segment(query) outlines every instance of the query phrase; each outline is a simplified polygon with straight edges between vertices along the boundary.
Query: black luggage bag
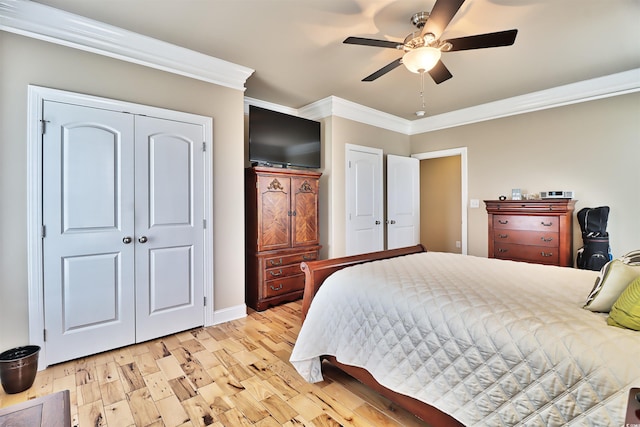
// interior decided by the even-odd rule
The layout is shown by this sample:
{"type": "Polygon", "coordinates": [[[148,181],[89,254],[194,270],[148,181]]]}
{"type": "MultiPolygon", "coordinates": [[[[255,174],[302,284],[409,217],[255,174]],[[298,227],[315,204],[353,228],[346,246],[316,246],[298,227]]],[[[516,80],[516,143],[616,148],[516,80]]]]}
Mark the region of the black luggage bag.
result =
{"type": "Polygon", "coordinates": [[[606,230],[610,208],[605,206],[594,208],[583,208],[576,214],[582,231],[583,247],[579,249],[577,253],[576,266],[581,269],[585,269],[597,271],[601,269],[611,258],[609,236],[606,230]]]}

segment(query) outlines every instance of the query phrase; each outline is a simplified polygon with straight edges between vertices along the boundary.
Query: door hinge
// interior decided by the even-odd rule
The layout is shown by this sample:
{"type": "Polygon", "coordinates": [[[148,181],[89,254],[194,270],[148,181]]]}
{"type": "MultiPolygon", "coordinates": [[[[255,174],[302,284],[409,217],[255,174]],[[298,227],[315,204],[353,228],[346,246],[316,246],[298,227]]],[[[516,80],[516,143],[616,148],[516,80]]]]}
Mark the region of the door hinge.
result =
{"type": "Polygon", "coordinates": [[[46,236],[46,227],[47,226],[43,225],[41,227],[41,238],[45,238],[46,236]]]}
{"type": "Polygon", "coordinates": [[[207,304],[207,298],[205,295],[203,298],[203,304],[206,308],[207,304]]]}
{"type": "Polygon", "coordinates": [[[206,142],[203,142],[202,145],[202,151],[205,152],[206,152],[206,142]]]}
{"type": "Polygon", "coordinates": [[[351,161],[348,162],[348,167],[351,168],[352,166],[351,165],[351,161]]]}
{"type": "Polygon", "coordinates": [[[206,219],[203,219],[203,228],[205,229],[207,228],[207,224],[206,219]]]}
{"type": "Polygon", "coordinates": [[[41,127],[41,133],[43,136],[46,132],[46,123],[51,123],[49,122],[51,121],[42,119],[41,121],[40,119],[41,127]]]}
{"type": "Polygon", "coordinates": [[[45,329],[43,329],[43,341],[45,341],[46,343],[47,339],[47,330],[45,329]]]}

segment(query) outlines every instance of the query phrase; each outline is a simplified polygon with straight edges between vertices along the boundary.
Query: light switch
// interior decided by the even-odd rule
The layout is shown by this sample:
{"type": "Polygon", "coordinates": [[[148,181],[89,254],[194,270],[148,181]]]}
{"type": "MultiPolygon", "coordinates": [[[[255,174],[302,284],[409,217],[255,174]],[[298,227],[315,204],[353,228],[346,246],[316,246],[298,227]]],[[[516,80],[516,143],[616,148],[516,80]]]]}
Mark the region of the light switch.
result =
{"type": "Polygon", "coordinates": [[[470,208],[479,208],[479,200],[477,199],[470,199],[470,208]]]}

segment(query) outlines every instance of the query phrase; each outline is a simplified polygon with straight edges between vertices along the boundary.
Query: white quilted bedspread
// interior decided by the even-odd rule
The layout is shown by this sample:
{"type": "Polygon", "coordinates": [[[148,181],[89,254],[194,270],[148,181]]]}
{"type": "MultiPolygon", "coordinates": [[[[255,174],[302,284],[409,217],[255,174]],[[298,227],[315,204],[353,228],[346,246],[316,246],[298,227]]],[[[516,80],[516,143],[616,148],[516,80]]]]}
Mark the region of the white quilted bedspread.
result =
{"type": "Polygon", "coordinates": [[[443,253],[429,252],[345,268],[327,279],[313,301],[292,353],[291,363],[308,382],[322,381],[319,355],[333,355],[342,363],[365,368],[384,386],[423,401],[453,416],[467,426],[558,426],[562,425],[623,426],[629,387],[640,386],[640,332],[607,326],[605,314],[594,313],[581,308],[597,276],[597,272],[443,253]]]}

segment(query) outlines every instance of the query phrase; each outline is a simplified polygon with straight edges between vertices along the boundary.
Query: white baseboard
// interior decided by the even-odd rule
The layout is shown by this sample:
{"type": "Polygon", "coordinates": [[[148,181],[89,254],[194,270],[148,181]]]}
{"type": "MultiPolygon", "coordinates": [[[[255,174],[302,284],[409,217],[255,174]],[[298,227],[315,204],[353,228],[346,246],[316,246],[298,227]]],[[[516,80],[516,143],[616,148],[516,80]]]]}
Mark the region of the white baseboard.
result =
{"type": "Polygon", "coordinates": [[[216,310],[213,312],[212,323],[205,326],[210,326],[219,324],[234,320],[243,318],[247,316],[247,308],[245,304],[235,306],[226,308],[220,310],[216,310]]]}

